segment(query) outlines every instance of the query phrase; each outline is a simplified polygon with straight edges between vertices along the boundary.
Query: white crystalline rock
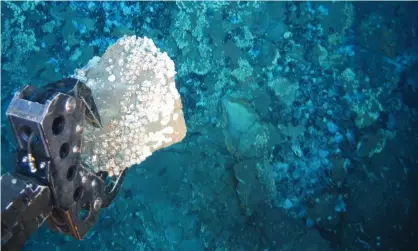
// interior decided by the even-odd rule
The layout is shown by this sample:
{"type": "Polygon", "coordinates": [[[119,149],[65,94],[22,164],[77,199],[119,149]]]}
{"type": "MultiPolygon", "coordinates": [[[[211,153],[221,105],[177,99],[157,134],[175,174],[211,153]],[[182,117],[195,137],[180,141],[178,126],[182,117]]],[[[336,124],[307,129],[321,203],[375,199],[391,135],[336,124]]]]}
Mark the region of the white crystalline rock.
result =
{"type": "Polygon", "coordinates": [[[186,129],[180,96],[175,86],[174,77],[176,73],[174,63],[166,53],[160,52],[151,39],[132,36],[125,36],[109,47],[100,59],[96,57],[91,60],[86,67],[77,71],[74,77],[79,79],[88,85],[93,90],[93,96],[102,120],[103,128],[99,129],[87,125],[83,133],[83,161],[96,171],[108,171],[110,175],[116,175],[126,168],[142,162],[155,151],[181,141],[185,137],[186,129]]]}

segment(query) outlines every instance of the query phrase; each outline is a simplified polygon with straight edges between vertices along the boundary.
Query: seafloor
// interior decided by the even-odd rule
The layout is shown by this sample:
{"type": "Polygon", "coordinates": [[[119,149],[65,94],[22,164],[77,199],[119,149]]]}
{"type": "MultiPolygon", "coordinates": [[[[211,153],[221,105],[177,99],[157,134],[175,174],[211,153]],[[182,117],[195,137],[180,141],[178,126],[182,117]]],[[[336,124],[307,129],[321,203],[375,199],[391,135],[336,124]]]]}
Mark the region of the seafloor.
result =
{"type": "Polygon", "coordinates": [[[43,2],[16,2],[2,1],[1,26],[2,69],[1,74],[2,123],[1,131],[2,173],[13,168],[15,144],[4,114],[13,93],[27,83],[39,86],[68,76],[94,56],[101,56],[108,46],[124,35],[148,36],[175,61],[177,73],[176,81],[183,103],[188,132],[183,142],[155,153],[141,165],[130,168],[121,192],[112,206],[102,211],[99,221],[85,240],[78,241],[51,231],[45,225],[30,239],[24,250],[234,250],[319,250],[418,250],[418,92],[418,3],[410,2],[43,2]]]}

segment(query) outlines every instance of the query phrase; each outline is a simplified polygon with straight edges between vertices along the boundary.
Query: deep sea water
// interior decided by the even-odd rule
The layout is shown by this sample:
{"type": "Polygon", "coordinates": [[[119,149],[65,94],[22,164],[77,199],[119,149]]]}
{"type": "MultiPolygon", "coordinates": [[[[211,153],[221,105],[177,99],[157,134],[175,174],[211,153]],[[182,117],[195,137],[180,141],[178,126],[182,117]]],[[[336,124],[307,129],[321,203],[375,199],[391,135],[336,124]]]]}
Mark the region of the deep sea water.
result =
{"type": "Polygon", "coordinates": [[[1,30],[2,54],[1,88],[2,110],[1,163],[3,173],[13,168],[15,143],[4,114],[14,92],[28,83],[38,86],[67,77],[83,66],[94,56],[101,56],[108,46],[124,35],[135,35],[150,38],[173,59],[176,65],[176,84],[181,94],[188,131],[187,137],[181,143],[155,153],[142,164],[129,169],[125,183],[117,199],[109,209],[102,210],[99,221],[84,241],[78,241],[48,230],[46,224],[30,238],[25,250],[256,250],[418,250],[418,119],[418,4],[414,2],[42,2],[2,2],[1,30]]]}

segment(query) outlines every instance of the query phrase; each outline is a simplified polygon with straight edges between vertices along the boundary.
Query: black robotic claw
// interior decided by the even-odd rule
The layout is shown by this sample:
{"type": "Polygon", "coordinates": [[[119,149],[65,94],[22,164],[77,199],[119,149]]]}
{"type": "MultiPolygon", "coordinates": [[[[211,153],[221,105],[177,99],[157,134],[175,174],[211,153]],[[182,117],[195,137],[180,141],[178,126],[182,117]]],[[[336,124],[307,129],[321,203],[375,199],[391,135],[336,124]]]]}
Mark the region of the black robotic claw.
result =
{"type": "Polygon", "coordinates": [[[78,239],[82,239],[96,223],[101,208],[109,206],[118,193],[126,174],[126,168],[120,175],[109,182],[106,172],[95,173],[81,162],[82,132],[86,122],[90,125],[98,128],[102,127],[100,116],[93,99],[91,89],[83,83],[76,79],[69,78],[49,84],[39,89],[29,86],[24,87],[12,100],[7,111],[7,115],[18,144],[18,156],[14,173],[2,175],[2,248],[10,250],[17,250],[23,245],[30,234],[34,231],[46,220],[51,228],[57,231],[68,234],[78,239]]]}

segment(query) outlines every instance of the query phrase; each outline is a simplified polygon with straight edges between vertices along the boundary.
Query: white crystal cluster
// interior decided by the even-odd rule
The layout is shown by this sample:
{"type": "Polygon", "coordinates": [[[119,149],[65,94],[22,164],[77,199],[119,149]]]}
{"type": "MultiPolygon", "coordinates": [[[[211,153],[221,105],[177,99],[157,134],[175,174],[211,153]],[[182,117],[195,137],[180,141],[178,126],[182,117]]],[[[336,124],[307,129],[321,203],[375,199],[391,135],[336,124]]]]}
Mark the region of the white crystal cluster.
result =
{"type": "Polygon", "coordinates": [[[180,96],[175,86],[174,77],[176,73],[174,63],[166,53],[160,52],[151,39],[132,36],[125,36],[109,47],[101,58],[95,57],[82,69],[77,71],[74,77],[83,81],[92,89],[95,102],[99,111],[103,125],[102,129],[86,126],[83,135],[83,161],[95,171],[108,171],[110,175],[117,175],[124,169],[142,162],[155,151],[180,141],[185,137],[186,129],[180,96]]]}

